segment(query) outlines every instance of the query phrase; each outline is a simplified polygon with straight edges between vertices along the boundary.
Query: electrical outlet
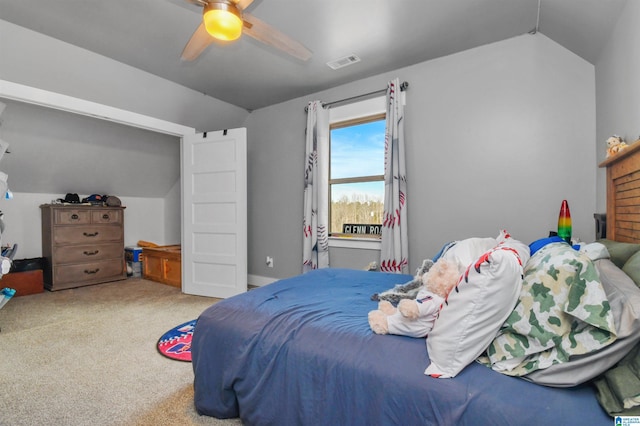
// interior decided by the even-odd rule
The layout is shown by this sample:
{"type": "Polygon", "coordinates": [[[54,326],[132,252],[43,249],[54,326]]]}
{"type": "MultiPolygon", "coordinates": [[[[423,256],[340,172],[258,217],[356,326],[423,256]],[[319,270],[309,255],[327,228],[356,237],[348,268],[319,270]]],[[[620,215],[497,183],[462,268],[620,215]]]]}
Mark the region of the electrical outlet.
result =
{"type": "Polygon", "coordinates": [[[273,257],[269,256],[267,256],[266,259],[266,265],[271,268],[275,267],[274,266],[274,262],[273,257]]]}

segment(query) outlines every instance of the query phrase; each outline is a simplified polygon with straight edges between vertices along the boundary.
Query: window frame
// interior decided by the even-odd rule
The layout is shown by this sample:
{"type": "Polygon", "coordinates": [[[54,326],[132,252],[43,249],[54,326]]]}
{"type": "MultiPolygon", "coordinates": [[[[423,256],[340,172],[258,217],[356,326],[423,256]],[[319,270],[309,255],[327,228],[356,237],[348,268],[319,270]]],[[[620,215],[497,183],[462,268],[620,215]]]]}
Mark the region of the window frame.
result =
{"type": "MultiPolygon", "coordinates": [[[[359,235],[355,238],[353,234],[347,234],[340,232],[329,232],[330,245],[334,247],[351,247],[355,244],[360,246],[357,248],[364,248],[379,249],[379,244],[381,239],[381,235],[359,235]],[[372,246],[367,242],[378,243],[372,246]]],[[[331,150],[332,146],[331,139],[331,134],[332,130],[380,121],[386,121],[386,111],[381,112],[364,112],[348,119],[330,121],[329,134],[329,158],[331,158],[331,150]]],[[[329,231],[331,228],[332,202],[331,193],[332,185],[352,183],[384,182],[384,174],[331,179],[331,161],[329,161],[329,173],[328,184],[329,198],[328,215],[329,231]]]]}

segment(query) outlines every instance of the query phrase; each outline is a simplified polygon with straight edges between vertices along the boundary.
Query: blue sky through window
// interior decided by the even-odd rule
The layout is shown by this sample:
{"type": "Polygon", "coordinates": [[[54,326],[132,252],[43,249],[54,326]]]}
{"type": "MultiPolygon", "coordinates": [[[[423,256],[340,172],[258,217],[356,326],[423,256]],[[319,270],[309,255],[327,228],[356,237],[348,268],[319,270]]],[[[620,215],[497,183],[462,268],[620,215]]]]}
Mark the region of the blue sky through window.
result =
{"type": "MultiPolygon", "coordinates": [[[[331,179],[379,175],[384,174],[384,141],[385,119],[336,129],[331,130],[331,179]]],[[[350,200],[355,199],[359,201],[369,200],[374,201],[382,201],[384,194],[384,182],[371,182],[369,183],[361,183],[332,185],[332,192],[331,196],[333,200],[340,199],[345,196],[350,200]]]]}

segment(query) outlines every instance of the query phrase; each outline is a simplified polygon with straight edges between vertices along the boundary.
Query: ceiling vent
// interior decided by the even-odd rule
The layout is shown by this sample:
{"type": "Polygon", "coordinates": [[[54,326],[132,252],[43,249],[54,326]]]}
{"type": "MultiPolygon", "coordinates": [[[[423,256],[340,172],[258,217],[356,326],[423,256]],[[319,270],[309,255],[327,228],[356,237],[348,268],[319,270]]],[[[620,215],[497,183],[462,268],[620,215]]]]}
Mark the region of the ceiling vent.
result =
{"type": "Polygon", "coordinates": [[[361,61],[361,60],[356,54],[351,54],[344,57],[328,62],[327,63],[328,66],[333,69],[336,70],[361,61]]]}

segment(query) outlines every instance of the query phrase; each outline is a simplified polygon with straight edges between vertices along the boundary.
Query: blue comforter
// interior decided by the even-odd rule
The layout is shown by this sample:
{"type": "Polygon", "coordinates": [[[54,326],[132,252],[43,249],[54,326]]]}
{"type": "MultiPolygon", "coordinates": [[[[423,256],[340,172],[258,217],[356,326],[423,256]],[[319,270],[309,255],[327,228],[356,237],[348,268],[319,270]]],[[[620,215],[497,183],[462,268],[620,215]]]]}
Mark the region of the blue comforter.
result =
{"type": "Polygon", "coordinates": [[[245,425],[532,425],[552,424],[575,425],[611,425],[612,421],[597,402],[594,389],[588,385],[571,388],[549,388],[499,374],[477,363],[470,365],[454,379],[436,379],[422,374],[429,362],[424,339],[387,335],[375,335],[368,326],[367,313],[378,305],[369,296],[410,280],[412,276],[339,269],[322,269],[271,284],[222,301],[207,309],[199,318],[193,335],[192,352],[196,409],[201,414],[222,418],[240,417],[245,425]]]}

